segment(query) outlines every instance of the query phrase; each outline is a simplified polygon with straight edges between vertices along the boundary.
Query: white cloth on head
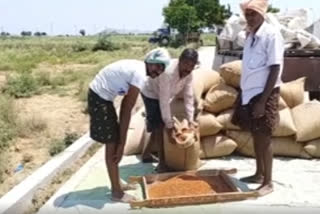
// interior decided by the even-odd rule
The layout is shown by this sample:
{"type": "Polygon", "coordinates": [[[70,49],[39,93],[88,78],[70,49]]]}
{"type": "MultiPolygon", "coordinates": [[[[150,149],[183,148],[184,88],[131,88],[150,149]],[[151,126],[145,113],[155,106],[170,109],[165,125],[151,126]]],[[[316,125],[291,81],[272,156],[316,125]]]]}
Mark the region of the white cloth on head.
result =
{"type": "Polygon", "coordinates": [[[116,96],[120,95],[126,95],[131,85],[136,87],[141,90],[145,82],[147,77],[146,72],[146,66],[143,61],[135,60],[120,60],[104,67],[95,77],[90,84],[90,88],[98,95],[102,98],[108,101],[113,101],[116,96]]]}
{"type": "Polygon", "coordinates": [[[284,42],[282,37],[279,31],[271,25],[265,22],[264,22],[258,30],[255,35],[250,33],[246,40],[243,53],[242,74],[241,79],[242,101],[242,105],[248,104],[251,99],[255,96],[263,92],[265,88],[266,83],[270,73],[270,66],[275,65],[280,65],[280,71],[276,83],[275,87],[278,87],[282,83],[281,78],[283,68],[284,50],[284,42]]]}
{"type": "Polygon", "coordinates": [[[145,62],[148,63],[164,64],[165,66],[165,68],[169,65],[171,57],[170,56],[169,52],[164,48],[157,48],[150,51],[150,52],[146,54],[145,58],[145,62]]]}
{"type": "Polygon", "coordinates": [[[183,90],[184,98],[185,110],[189,121],[193,121],[194,113],[194,100],[192,84],[192,73],[185,77],[181,79],[179,75],[178,64],[178,59],[172,59],[169,66],[161,75],[154,79],[148,78],[142,90],[142,94],[146,97],[159,100],[160,108],[163,120],[165,124],[166,128],[173,128],[173,121],[171,111],[170,104],[173,99],[179,92],[183,90]]]}

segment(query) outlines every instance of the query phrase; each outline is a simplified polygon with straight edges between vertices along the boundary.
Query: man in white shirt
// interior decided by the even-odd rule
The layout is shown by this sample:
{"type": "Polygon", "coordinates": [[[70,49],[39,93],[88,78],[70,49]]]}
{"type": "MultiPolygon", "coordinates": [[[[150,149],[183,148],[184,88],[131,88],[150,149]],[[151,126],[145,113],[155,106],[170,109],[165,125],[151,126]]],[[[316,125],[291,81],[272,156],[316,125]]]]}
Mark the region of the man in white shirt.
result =
{"type": "Polygon", "coordinates": [[[90,118],[90,137],[94,140],[105,145],[105,160],[111,183],[112,196],[112,200],[124,202],[130,202],[135,198],[123,192],[123,187],[120,182],[119,171],[118,165],[122,157],[127,137],[127,132],[131,117],[131,112],[136,102],[138,96],[144,84],[147,77],[155,78],[161,74],[169,64],[170,60],[170,56],[166,49],[161,48],[153,50],[146,55],[145,61],[133,60],[121,60],[113,63],[105,67],[98,73],[90,84],[88,95],[88,110],[90,118]],[[124,96],[121,104],[119,122],[118,118],[113,102],[116,96],[124,96]]]}
{"type": "MultiPolygon", "coordinates": [[[[148,79],[141,93],[145,104],[147,123],[147,131],[152,133],[150,142],[155,143],[159,146],[159,164],[157,168],[158,173],[167,170],[164,162],[163,139],[163,128],[165,127],[168,132],[168,136],[172,136],[173,124],[173,118],[171,113],[170,104],[176,95],[181,91],[183,91],[185,108],[188,121],[192,124],[194,117],[194,100],[192,84],[192,71],[197,63],[198,61],[198,54],[196,50],[192,49],[186,49],[180,54],[179,60],[177,59],[171,60],[170,64],[164,73],[155,79],[148,79]]],[[[150,157],[150,153],[151,143],[145,147],[141,158],[146,162],[150,157]]]]}
{"type": "Polygon", "coordinates": [[[278,107],[279,93],[279,87],[281,83],[281,77],[283,64],[284,50],[284,44],[282,36],[278,30],[264,21],[264,17],[268,7],[268,0],[250,0],[240,4],[247,21],[248,32],[244,47],[242,72],[241,81],[241,92],[236,103],[236,108],[232,120],[233,123],[240,126],[243,130],[250,131],[253,137],[256,157],[256,173],[252,176],[242,178],[242,181],[257,183],[262,183],[258,190],[261,195],[265,195],[273,191],[272,176],[272,161],[273,157],[271,141],[272,132],[279,120],[278,107]]]}

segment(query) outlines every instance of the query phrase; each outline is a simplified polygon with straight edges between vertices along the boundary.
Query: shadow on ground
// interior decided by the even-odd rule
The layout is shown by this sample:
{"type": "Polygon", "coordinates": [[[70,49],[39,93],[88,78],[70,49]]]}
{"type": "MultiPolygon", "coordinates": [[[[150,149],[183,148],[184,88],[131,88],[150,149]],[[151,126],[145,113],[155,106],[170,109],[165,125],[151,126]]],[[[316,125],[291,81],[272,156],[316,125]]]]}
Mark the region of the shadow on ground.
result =
{"type": "Polygon", "coordinates": [[[113,203],[110,199],[109,195],[111,192],[109,188],[107,187],[95,187],[97,188],[90,189],[71,192],[60,196],[54,201],[54,205],[55,207],[64,208],[68,208],[73,207],[78,205],[82,205],[90,207],[97,209],[102,209],[106,203],[113,203]]]}

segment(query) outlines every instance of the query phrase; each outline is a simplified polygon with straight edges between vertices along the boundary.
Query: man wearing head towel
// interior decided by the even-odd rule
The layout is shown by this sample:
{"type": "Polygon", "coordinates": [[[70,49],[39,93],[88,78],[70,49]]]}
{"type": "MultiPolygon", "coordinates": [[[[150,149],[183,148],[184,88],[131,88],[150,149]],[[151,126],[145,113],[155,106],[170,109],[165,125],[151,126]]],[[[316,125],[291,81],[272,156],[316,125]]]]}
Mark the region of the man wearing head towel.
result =
{"type": "Polygon", "coordinates": [[[147,131],[151,133],[150,141],[143,150],[142,157],[143,161],[146,162],[150,161],[150,156],[152,162],[151,148],[152,144],[158,145],[159,150],[158,154],[159,160],[159,164],[155,170],[160,173],[168,170],[165,161],[163,135],[163,130],[165,129],[170,137],[172,136],[174,124],[170,104],[178,93],[182,92],[184,96],[184,105],[187,118],[191,125],[193,125],[194,117],[194,100],[192,84],[193,79],[192,74],[194,68],[198,61],[198,52],[194,49],[188,48],[183,51],[178,59],[172,59],[168,67],[164,73],[155,79],[148,78],[141,92],[146,111],[146,123],[147,131]]]}
{"type": "Polygon", "coordinates": [[[243,63],[242,68],[243,72],[241,78],[241,91],[238,97],[234,114],[232,120],[233,123],[239,126],[244,130],[251,132],[254,142],[254,148],[256,156],[256,172],[253,176],[245,177],[240,180],[250,183],[259,183],[262,185],[257,189],[261,195],[265,195],[273,191],[272,176],[272,165],[273,157],[271,141],[272,132],[279,119],[278,109],[279,91],[279,87],[281,83],[281,77],[283,64],[284,48],[284,44],[283,39],[279,31],[269,24],[264,21],[268,6],[268,0],[250,0],[241,4],[241,8],[247,21],[247,37],[245,43],[243,55],[243,63]]]}

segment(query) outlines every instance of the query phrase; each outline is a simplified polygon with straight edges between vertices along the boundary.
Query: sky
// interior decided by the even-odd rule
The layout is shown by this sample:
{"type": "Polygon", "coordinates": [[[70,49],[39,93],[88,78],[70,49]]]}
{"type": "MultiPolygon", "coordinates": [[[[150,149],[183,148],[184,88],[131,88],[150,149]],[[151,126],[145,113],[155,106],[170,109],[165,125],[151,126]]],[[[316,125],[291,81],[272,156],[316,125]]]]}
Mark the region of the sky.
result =
{"type": "MultiPolygon", "coordinates": [[[[168,4],[169,0],[0,0],[0,12],[1,16],[0,23],[0,31],[5,31],[14,34],[20,34],[21,31],[26,30],[34,32],[37,31],[46,32],[51,35],[68,34],[78,34],[80,29],[85,29],[88,34],[94,34],[99,32],[106,28],[127,29],[133,30],[152,31],[160,27],[163,23],[164,19],[162,15],[162,8],[168,4]]],[[[311,11],[315,11],[310,18],[314,20],[319,19],[320,4],[319,0],[268,0],[274,6],[284,10],[288,8],[298,8],[302,7],[311,8],[311,11]]],[[[239,13],[239,3],[242,0],[220,0],[220,4],[230,4],[233,12],[239,13]]]]}

